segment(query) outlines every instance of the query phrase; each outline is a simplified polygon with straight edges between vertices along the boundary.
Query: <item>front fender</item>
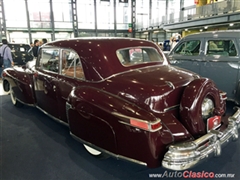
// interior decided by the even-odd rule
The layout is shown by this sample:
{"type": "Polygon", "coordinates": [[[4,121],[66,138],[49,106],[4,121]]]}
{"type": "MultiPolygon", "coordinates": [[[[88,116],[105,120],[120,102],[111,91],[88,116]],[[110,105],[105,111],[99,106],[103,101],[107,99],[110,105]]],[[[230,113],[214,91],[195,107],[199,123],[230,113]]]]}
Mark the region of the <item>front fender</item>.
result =
{"type": "Polygon", "coordinates": [[[8,68],[4,70],[2,74],[3,78],[3,85],[4,91],[8,92],[10,90],[10,86],[12,89],[17,99],[21,102],[28,105],[34,105],[36,101],[35,98],[34,88],[33,81],[33,74],[25,72],[25,70],[21,67],[15,67],[13,68],[8,68]]]}

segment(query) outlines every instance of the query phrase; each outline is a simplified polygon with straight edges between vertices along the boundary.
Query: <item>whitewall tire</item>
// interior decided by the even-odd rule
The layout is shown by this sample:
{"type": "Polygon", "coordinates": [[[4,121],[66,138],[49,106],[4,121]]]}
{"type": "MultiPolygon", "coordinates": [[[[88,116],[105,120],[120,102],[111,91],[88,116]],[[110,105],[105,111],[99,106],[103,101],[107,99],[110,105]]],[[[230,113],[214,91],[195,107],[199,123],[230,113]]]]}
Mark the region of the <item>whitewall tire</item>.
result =
{"type": "Polygon", "coordinates": [[[18,101],[14,93],[14,90],[13,92],[11,85],[10,87],[10,93],[12,104],[17,107],[21,107],[24,105],[18,101]]]}
{"type": "Polygon", "coordinates": [[[86,149],[88,153],[97,158],[104,159],[105,159],[109,157],[110,156],[106,154],[91,147],[85,144],[83,144],[84,148],[86,149]]]}

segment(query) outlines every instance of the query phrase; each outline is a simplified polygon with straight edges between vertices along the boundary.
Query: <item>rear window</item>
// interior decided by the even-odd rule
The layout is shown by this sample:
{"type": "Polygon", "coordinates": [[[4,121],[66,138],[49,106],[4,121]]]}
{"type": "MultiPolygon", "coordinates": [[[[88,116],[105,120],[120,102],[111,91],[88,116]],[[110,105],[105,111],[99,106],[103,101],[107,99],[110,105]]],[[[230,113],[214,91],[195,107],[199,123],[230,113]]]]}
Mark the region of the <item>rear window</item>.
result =
{"type": "Polygon", "coordinates": [[[157,49],[151,48],[129,48],[125,49],[121,49],[117,51],[117,56],[119,60],[123,66],[130,66],[134,65],[139,64],[150,62],[163,62],[163,58],[160,55],[156,50],[157,49]]]}

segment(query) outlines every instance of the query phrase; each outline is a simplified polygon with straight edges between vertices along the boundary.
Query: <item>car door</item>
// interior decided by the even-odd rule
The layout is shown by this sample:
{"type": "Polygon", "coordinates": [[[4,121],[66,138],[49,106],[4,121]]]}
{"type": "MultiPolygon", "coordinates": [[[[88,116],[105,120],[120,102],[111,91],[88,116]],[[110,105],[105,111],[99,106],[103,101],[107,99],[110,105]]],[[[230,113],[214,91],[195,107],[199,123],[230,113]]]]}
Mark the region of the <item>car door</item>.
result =
{"type": "Polygon", "coordinates": [[[204,61],[205,61],[202,65],[200,75],[212,79],[216,84],[218,88],[226,92],[227,92],[228,99],[235,99],[236,97],[236,89],[238,84],[239,62],[239,55],[238,46],[237,42],[235,38],[223,38],[219,37],[217,38],[205,38],[205,50],[204,61]]]}
{"type": "Polygon", "coordinates": [[[53,117],[58,118],[59,116],[58,107],[57,92],[56,92],[58,84],[59,68],[59,49],[53,48],[44,48],[39,51],[39,56],[37,60],[36,67],[36,71],[34,77],[36,101],[37,101],[37,107],[49,115],[53,117]]]}
{"type": "Polygon", "coordinates": [[[200,71],[202,60],[202,45],[201,40],[197,39],[188,39],[180,41],[170,53],[168,56],[168,58],[171,64],[182,68],[187,69],[194,72],[199,73],[200,71]]]}
{"type": "Polygon", "coordinates": [[[66,107],[66,103],[69,96],[69,95],[74,87],[87,85],[86,84],[85,79],[80,59],[77,53],[71,49],[61,49],[60,52],[60,58],[62,62],[61,64],[60,73],[58,81],[58,87],[57,91],[58,101],[59,119],[64,120],[62,121],[67,122],[66,107]]]}

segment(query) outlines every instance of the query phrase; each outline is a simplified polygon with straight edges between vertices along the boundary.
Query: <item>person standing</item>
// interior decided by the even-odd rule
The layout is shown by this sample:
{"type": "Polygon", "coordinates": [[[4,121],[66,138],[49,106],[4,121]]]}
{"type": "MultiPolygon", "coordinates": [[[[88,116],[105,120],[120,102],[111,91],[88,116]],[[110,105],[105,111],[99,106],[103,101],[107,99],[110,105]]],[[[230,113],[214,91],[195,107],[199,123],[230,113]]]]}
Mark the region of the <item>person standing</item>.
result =
{"type": "Polygon", "coordinates": [[[170,50],[172,50],[176,45],[177,43],[175,35],[174,37],[171,37],[170,40],[170,50]]]}
{"type": "Polygon", "coordinates": [[[162,51],[163,49],[163,44],[161,43],[159,43],[159,46],[162,51]]]}
{"type": "Polygon", "coordinates": [[[38,52],[39,44],[39,40],[35,39],[37,40],[34,40],[34,45],[32,49],[33,56],[36,58],[38,57],[38,52]]]}
{"type": "Polygon", "coordinates": [[[6,39],[2,39],[2,44],[3,44],[0,48],[0,53],[3,58],[3,64],[2,68],[5,69],[14,65],[13,59],[12,56],[11,50],[8,45],[8,41],[6,39]]]}
{"type": "Polygon", "coordinates": [[[47,39],[45,38],[43,38],[42,41],[42,45],[46,43],[47,43],[47,39]]]}
{"type": "Polygon", "coordinates": [[[31,49],[34,45],[31,41],[30,43],[31,49]]]}

